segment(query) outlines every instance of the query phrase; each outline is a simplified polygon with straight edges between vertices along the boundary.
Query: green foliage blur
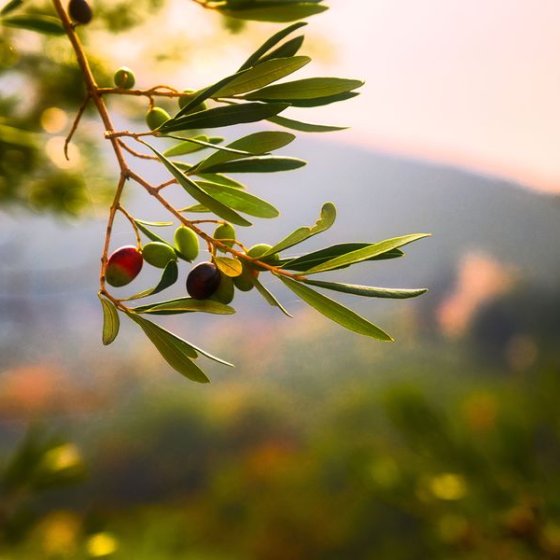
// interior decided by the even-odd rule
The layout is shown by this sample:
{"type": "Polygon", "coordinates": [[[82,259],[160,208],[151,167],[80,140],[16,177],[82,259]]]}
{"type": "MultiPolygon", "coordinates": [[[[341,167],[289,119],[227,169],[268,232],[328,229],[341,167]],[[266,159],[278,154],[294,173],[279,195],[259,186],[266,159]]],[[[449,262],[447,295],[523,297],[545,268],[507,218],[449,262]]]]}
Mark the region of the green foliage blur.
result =
{"type": "MultiPolygon", "coordinates": [[[[105,418],[81,424],[76,438],[91,473],[82,487],[63,489],[34,497],[37,514],[15,534],[6,522],[0,527],[2,558],[84,558],[239,560],[374,558],[401,559],[552,559],[560,557],[560,430],[558,411],[559,379],[555,354],[542,354],[534,364],[521,370],[485,365],[448,344],[425,342],[394,362],[383,358],[379,366],[383,380],[355,354],[351,369],[343,367],[344,358],[334,355],[324,370],[303,372],[283,380],[269,378],[250,385],[232,382],[214,385],[211,392],[186,394],[171,386],[144,385],[133,395],[116,397],[120,406],[105,418]]],[[[4,488],[25,454],[26,443],[3,471],[4,488]]],[[[298,348],[286,369],[295,373],[304,348],[298,348]]],[[[19,478],[30,477],[29,468],[19,470],[19,478]]],[[[33,483],[31,494],[42,489],[43,483],[33,483]]]]}

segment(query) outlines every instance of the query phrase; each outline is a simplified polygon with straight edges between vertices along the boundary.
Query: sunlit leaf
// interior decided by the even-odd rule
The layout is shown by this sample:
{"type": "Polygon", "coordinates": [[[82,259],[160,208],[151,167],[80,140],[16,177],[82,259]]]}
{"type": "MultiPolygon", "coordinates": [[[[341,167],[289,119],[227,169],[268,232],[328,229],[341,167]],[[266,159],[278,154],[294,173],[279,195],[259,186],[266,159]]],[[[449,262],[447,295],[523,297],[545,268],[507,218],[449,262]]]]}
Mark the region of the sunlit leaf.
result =
{"type": "Polygon", "coordinates": [[[241,159],[237,159],[210,165],[205,168],[208,172],[250,173],[260,173],[279,172],[297,169],[306,165],[305,161],[297,158],[280,156],[254,156],[241,159]]]}
{"type": "Polygon", "coordinates": [[[246,99],[255,100],[281,100],[285,101],[300,100],[307,100],[334,96],[349,92],[363,85],[363,81],[338,78],[309,78],[294,81],[271,85],[257,91],[255,91],[244,96],[246,99]]]}
{"type": "Polygon", "coordinates": [[[336,217],[336,209],[333,203],[327,202],[322,207],[320,217],[314,225],[301,227],[293,232],[262,255],[265,256],[280,252],[288,248],[298,244],[306,240],[311,237],[327,230],[334,224],[336,217]]]}
{"type": "Polygon", "coordinates": [[[367,320],[346,307],[300,283],[284,276],[279,276],[282,282],[294,293],[306,303],[328,318],[351,331],[380,340],[387,341],[394,340],[388,334],[367,320]]]}
{"type": "Polygon", "coordinates": [[[290,105],[286,103],[264,103],[254,102],[218,107],[205,110],[176,118],[173,118],[164,123],[157,131],[165,134],[166,133],[184,130],[223,127],[237,124],[254,122],[270,118],[278,114],[287,108],[290,105]]]}
{"type": "Polygon", "coordinates": [[[206,192],[193,181],[182,173],[182,171],[172,162],[166,158],[154,148],[146,144],[158,157],[173,176],[178,182],[187,192],[191,196],[201,204],[223,219],[240,226],[251,226],[250,222],[246,220],[230,208],[214,198],[206,192]]]}
{"type": "Polygon", "coordinates": [[[134,222],[138,229],[143,233],[151,240],[157,242],[163,243],[169,245],[167,241],[155,233],[146,226],[147,222],[141,220],[135,219],[134,222]]]}
{"type": "Polygon", "coordinates": [[[427,292],[427,289],[396,289],[367,286],[343,283],[337,283],[305,279],[301,281],[306,284],[344,293],[368,297],[392,299],[405,299],[417,297],[427,292]]]}
{"type": "Polygon", "coordinates": [[[10,0],[0,11],[0,16],[4,16],[10,13],[19,7],[23,4],[23,0],[10,0]]]}
{"type": "Polygon", "coordinates": [[[296,99],[284,100],[290,103],[293,107],[308,108],[323,106],[337,102],[348,100],[353,98],[359,95],[359,92],[345,92],[334,95],[310,99],[296,99]]]}
{"type": "Polygon", "coordinates": [[[278,308],[288,317],[292,318],[292,316],[279,301],[257,278],[252,278],[252,281],[255,287],[260,294],[270,305],[278,308]]]}
{"type": "MultiPolygon", "coordinates": [[[[313,267],[323,263],[335,257],[346,254],[371,245],[370,243],[345,243],[332,246],[303,255],[299,257],[286,260],[282,263],[282,267],[291,270],[303,272],[313,267]]],[[[390,259],[402,257],[405,253],[399,249],[394,249],[368,259],[369,261],[390,259]]],[[[337,268],[345,268],[350,265],[346,265],[337,268]]]]}
{"type": "Polygon", "coordinates": [[[251,67],[265,54],[291,33],[300,28],[308,24],[305,22],[299,22],[289,26],[273,35],[260,46],[244,63],[238,70],[241,71],[251,67]]]}
{"type": "Polygon", "coordinates": [[[243,271],[243,267],[241,262],[237,259],[232,258],[228,257],[215,257],[215,263],[219,270],[224,274],[229,277],[233,278],[241,275],[243,271]]]}
{"type": "Polygon", "coordinates": [[[302,56],[297,57],[278,58],[262,62],[243,72],[235,79],[231,81],[211,96],[214,98],[219,98],[230,97],[262,88],[300,69],[311,61],[310,57],[302,56]]]}
{"type": "Polygon", "coordinates": [[[429,234],[419,233],[421,234],[411,234],[385,240],[334,258],[329,260],[306,271],[307,275],[336,269],[343,266],[347,266],[364,261],[376,256],[429,236],[429,234]]]}
{"type": "Polygon", "coordinates": [[[203,150],[209,147],[213,147],[223,141],[223,138],[219,137],[209,137],[205,135],[199,135],[179,143],[167,149],[162,153],[167,157],[174,157],[188,154],[203,150]]]}
{"type": "MultiPolygon", "coordinates": [[[[251,154],[241,150],[225,146],[221,146],[214,143],[208,142],[203,140],[199,140],[193,137],[191,138],[186,138],[173,135],[168,135],[167,137],[179,140],[183,140],[186,143],[193,143],[199,145],[203,148],[210,148],[218,152],[225,152],[237,156],[246,156],[251,154]]],[[[168,155],[165,152],[164,155],[168,155]]]]}
{"type": "Polygon", "coordinates": [[[247,20],[273,22],[289,22],[303,19],[322,12],[328,9],[328,7],[314,2],[283,3],[279,2],[266,2],[266,6],[249,8],[231,9],[218,8],[222,14],[229,17],[247,20]]]}
{"type": "Polygon", "coordinates": [[[154,295],[173,285],[178,280],[178,266],[176,261],[173,260],[168,262],[163,271],[161,279],[155,287],[139,292],[125,299],[129,300],[135,300],[154,295]]]}
{"type": "Polygon", "coordinates": [[[37,14],[20,14],[0,19],[0,25],[5,25],[3,26],[29,30],[49,35],[64,35],[65,33],[63,26],[61,24],[59,19],[49,16],[37,14]]]}
{"type": "MultiPolygon", "coordinates": [[[[294,134],[278,131],[261,131],[246,136],[228,144],[228,148],[234,148],[238,150],[242,150],[254,155],[262,155],[285,146],[292,142],[295,138],[294,134]]],[[[235,159],[239,159],[236,155],[223,152],[216,152],[201,162],[197,166],[197,172],[202,171],[216,164],[235,159]]]]}
{"type": "Polygon", "coordinates": [[[117,309],[111,301],[99,294],[98,296],[102,306],[103,316],[102,341],[104,345],[109,345],[115,340],[119,332],[120,325],[120,321],[117,309]]]}
{"type": "Polygon", "coordinates": [[[304,36],[300,35],[288,41],[273,51],[269,54],[261,58],[261,62],[277,58],[283,58],[295,56],[302,46],[304,41],[304,36]]]}
{"type": "Polygon", "coordinates": [[[347,129],[347,127],[343,127],[326,125],[322,125],[307,123],[284,117],[276,116],[266,119],[269,121],[284,127],[301,132],[316,133],[333,132],[347,129]]]}
{"type": "Polygon", "coordinates": [[[205,300],[200,300],[186,297],[144,305],[133,308],[136,313],[146,313],[158,315],[166,315],[196,312],[201,312],[222,315],[230,315],[235,313],[235,309],[229,306],[217,301],[209,299],[205,300]]]}
{"type": "Polygon", "coordinates": [[[223,185],[219,185],[204,181],[198,181],[196,184],[215,199],[221,202],[229,207],[252,216],[268,219],[278,217],[279,211],[269,203],[238,188],[230,187],[223,185]]]}
{"type": "Polygon", "coordinates": [[[137,225],[140,224],[147,226],[158,227],[166,227],[174,225],[172,221],[149,221],[137,219],[134,220],[137,225]]]}
{"type": "Polygon", "coordinates": [[[170,366],[184,376],[193,381],[201,383],[208,383],[209,379],[193,361],[198,355],[197,351],[187,342],[159,326],[145,319],[134,314],[129,314],[129,317],[141,327],[144,332],[170,366]]]}

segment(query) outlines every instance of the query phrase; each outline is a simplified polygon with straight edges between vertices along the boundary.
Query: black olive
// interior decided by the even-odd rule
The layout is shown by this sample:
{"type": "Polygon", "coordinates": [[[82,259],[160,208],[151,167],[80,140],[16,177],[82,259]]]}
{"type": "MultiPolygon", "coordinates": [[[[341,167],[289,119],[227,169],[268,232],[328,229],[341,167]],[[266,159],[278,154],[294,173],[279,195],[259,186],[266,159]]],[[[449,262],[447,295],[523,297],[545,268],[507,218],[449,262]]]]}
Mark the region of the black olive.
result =
{"type": "Polygon", "coordinates": [[[186,283],[187,291],[192,298],[199,299],[208,299],[214,294],[220,285],[221,277],[220,273],[216,266],[210,262],[203,262],[193,268],[189,274],[186,283]]]}
{"type": "Polygon", "coordinates": [[[92,10],[90,6],[86,0],[70,0],[68,7],[68,11],[71,18],[74,22],[81,24],[88,24],[92,19],[93,15],[92,10]]]}

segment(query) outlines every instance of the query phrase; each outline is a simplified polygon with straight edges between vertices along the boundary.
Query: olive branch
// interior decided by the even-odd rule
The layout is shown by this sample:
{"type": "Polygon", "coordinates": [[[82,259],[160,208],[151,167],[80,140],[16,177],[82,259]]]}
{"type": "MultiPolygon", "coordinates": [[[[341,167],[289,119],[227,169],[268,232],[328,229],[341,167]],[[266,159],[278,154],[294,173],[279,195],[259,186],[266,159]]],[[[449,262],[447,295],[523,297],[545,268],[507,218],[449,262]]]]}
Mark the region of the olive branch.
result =
{"type": "MultiPolygon", "coordinates": [[[[334,132],[342,127],[303,122],[282,116],[288,108],[306,109],[352,99],[363,84],[360,80],[324,77],[286,81],[282,80],[312,61],[299,53],[305,37],[292,35],[307,24],[299,20],[271,36],[233,73],[198,91],[181,91],[167,84],[144,89],[134,89],[135,77],[131,69],[121,68],[114,75],[114,88],[98,85],[75,27],[89,23],[94,14],[86,0],[71,0],[66,9],[61,0],[52,0],[58,19],[39,14],[11,15],[23,2],[14,0],[3,9],[1,23],[47,33],[65,34],[70,42],[86,86],[86,96],[66,137],[65,154],[87,106],[92,103],[104,128],[104,137],[110,144],[120,172],[108,214],[100,265],[99,294],[104,316],[102,343],[111,344],[118,335],[121,314],[138,324],[169,365],[191,380],[204,383],[209,380],[195,361],[201,355],[227,365],[231,365],[149,320],[145,316],[200,312],[224,315],[236,313],[231,304],[235,290],[249,291],[254,288],[270,304],[289,316],[288,311],[259,279],[260,273],[270,273],[310,307],[347,329],[383,341],[393,340],[387,333],[352,310],[322,294],[316,288],[367,297],[402,299],[420,296],[426,289],[393,289],[312,279],[313,275],[341,269],[360,263],[403,257],[402,247],[428,235],[422,233],[405,235],[372,243],[341,243],[295,257],[284,252],[329,229],[335,223],[336,209],[331,202],[324,203],[315,225],[300,227],[274,245],[260,244],[249,248],[239,239],[234,227],[252,227],[247,217],[274,218],[280,214],[273,205],[253,195],[231,174],[280,172],[298,169],[307,163],[301,159],[272,154],[295,140],[293,132],[262,129],[224,145],[223,137],[200,134],[201,130],[229,127],[244,123],[273,123],[281,128],[310,133],[334,132]],[[150,130],[141,131],[115,130],[106,100],[114,95],[145,97],[148,103],[146,121],[150,130]],[[122,200],[125,189],[133,184],[141,187],[169,213],[170,222],[146,222],[128,212],[122,200]],[[178,260],[193,262],[199,255],[199,240],[206,245],[211,260],[195,265],[187,276],[187,297],[137,305],[133,302],[157,295],[176,283],[179,277],[178,260]],[[152,288],[122,298],[108,287],[121,287],[133,281],[145,262],[163,270],[160,281],[152,288]],[[160,185],[149,182],[128,162],[131,157],[159,162],[168,176],[160,185]],[[130,223],[135,243],[110,252],[113,227],[118,214],[130,223]],[[187,206],[177,209],[164,193],[171,185],[183,188],[187,206]],[[173,116],[157,105],[157,98],[176,99],[180,108],[173,116]],[[156,233],[153,228],[176,227],[173,243],[156,233]],[[178,158],[204,151],[211,154],[190,163],[178,158]],[[150,142],[163,139],[174,143],[163,151],[150,142]],[[193,219],[200,213],[213,215],[209,218],[193,219]]],[[[286,22],[298,20],[328,9],[321,0],[296,2],[285,0],[210,1],[193,0],[204,7],[238,19],[286,22]]]]}

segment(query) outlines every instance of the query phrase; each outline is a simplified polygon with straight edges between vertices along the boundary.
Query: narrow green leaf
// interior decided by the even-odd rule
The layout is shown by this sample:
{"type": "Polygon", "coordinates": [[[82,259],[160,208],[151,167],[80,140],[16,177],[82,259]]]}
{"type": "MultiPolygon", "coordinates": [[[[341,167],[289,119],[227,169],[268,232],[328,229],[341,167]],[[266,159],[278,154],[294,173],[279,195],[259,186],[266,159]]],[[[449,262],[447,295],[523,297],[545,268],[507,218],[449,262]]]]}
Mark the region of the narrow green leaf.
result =
{"type": "MultiPolygon", "coordinates": [[[[323,263],[335,257],[346,254],[371,245],[370,243],[344,243],[325,248],[299,257],[286,260],[282,263],[282,267],[289,270],[300,271],[304,272],[313,267],[323,263]]],[[[390,259],[402,257],[405,253],[399,249],[394,249],[385,253],[366,259],[369,261],[390,259]]],[[[341,268],[346,268],[346,266],[342,266],[341,268]]]]}
{"type": "Polygon", "coordinates": [[[277,116],[266,119],[269,121],[284,127],[294,130],[302,132],[314,133],[333,132],[347,129],[347,127],[342,127],[326,125],[322,125],[307,123],[284,117],[277,116]]]}
{"type": "Polygon", "coordinates": [[[288,317],[292,318],[292,316],[279,301],[257,278],[253,278],[252,281],[255,287],[260,294],[270,305],[278,308],[288,317]]]}
{"type": "Polygon", "coordinates": [[[209,299],[205,300],[199,300],[187,297],[149,304],[132,308],[137,313],[146,313],[158,315],[167,315],[194,312],[201,312],[222,315],[230,315],[236,313],[234,308],[217,301],[209,299]]]}
{"type": "Polygon", "coordinates": [[[4,16],[10,13],[19,7],[23,4],[23,0],[10,0],[0,11],[0,16],[4,16]]]}
{"type": "Polygon", "coordinates": [[[179,211],[182,212],[203,213],[210,213],[209,209],[203,205],[199,204],[195,204],[180,209],[179,211]]]}
{"type": "Polygon", "coordinates": [[[215,199],[227,206],[237,211],[260,218],[268,219],[278,217],[279,211],[273,206],[267,202],[238,188],[229,187],[204,181],[197,181],[198,186],[215,199]]]}
{"type": "Polygon", "coordinates": [[[135,219],[134,221],[138,229],[147,236],[150,240],[163,243],[169,245],[171,245],[167,241],[152,231],[146,226],[146,222],[139,220],[135,219]]]}
{"type": "Polygon", "coordinates": [[[313,226],[305,226],[297,229],[262,255],[263,257],[277,253],[302,242],[313,236],[325,231],[331,227],[334,223],[336,218],[336,209],[333,203],[328,202],[323,205],[321,210],[321,214],[319,218],[313,226]]]}
{"type": "Polygon", "coordinates": [[[353,98],[359,95],[359,92],[346,92],[334,95],[310,99],[299,99],[283,100],[290,103],[293,107],[304,108],[309,108],[323,106],[331,104],[337,102],[348,100],[353,98]]]}
{"type": "Polygon", "coordinates": [[[234,96],[262,88],[295,72],[310,62],[311,58],[304,56],[299,57],[279,58],[262,62],[243,72],[235,79],[231,81],[211,96],[214,98],[225,98],[234,96]]]}
{"type": "Polygon", "coordinates": [[[202,371],[192,360],[197,357],[197,353],[187,342],[159,326],[143,318],[133,314],[129,314],[129,317],[138,324],[160,353],[170,366],[184,376],[193,381],[201,383],[207,383],[210,381],[202,371]]]}
{"type": "Polygon", "coordinates": [[[57,18],[49,16],[37,14],[20,14],[1,19],[0,22],[4,26],[29,30],[49,35],[64,35],[65,31],[60,22],[57,18]]]}
{"type": "Polygon", "coordinates": [[[302,46],[304,41],[304,36],[300,35],[288,41],[273,51],[269,54],[261,58],[261,62],[277,58],[285,58],[295,56],[302,46]]]}
{"type": "Polygon", "coordinates": [[[166,157],[172,157],[185,155],[206,149],[208,146],[200,143],[196,143],[192,140],[197,140],[209,143],[213,146],[224,139],[216,138],[216,141],[212,141],[211,138],[205,135],[199,135],[187,140],[185,140],[165,150],[163,153],[166,157]]]}
{"type": "Polygon", "coordinates": [[[214,173],[199,172],[198,175],[201,178],[210,182],[219,184],[243,190],[246,188],[244,184],[228,176],[223,175],[214,173]]]}
{"type": "Polygon", "coordinates": [[[287,101],[298,100],[306,100],[333,96],[349,92],[363,85],[363,81],[328,77],[330,78],[309,78],[268,86],[243,96],[247,99],[254,100],[283,100],[287,101]]]}
{"type": "Polygon", "coordinates": [[[164,123],[157,131],[165,134],[166,133],[185,130],[223,127],[237,124],[254,122],[273,117],[287,108],[290,105],[286,103],[263,103],[255,102],[218,107],[205,110],[177,118],[173,118],[164,123]]]}
{"type": "Polygon", "coordinates": [[[310,2],[290,3],[287,5],[280,3],[266,2],[270,6],[254,8],[232,9],[217,8],[223,15],[234,18],[254,21],[277,22],[289,22],[303,19],[322,12],[329,8],[326,6],[310,2]]]}
{"type": "Polygon", "coordinates": [[[279,172],[297,169],[306,165],[305,161],[297,158],[280,156],[253,156],[209,165],[205,170],[209,172],[251,173],[260,173],[279,172]]]}
{"type": "Polygon", "coordinates": [[[393,341],[392,337],[376,326],[346,307],[331,299],[294,280],[283,276],[279,276],[282,282],[301,299],[326,317],[337,323],[345,328],[354,332],[380,340],[387,341],[393,341]]]}
{"type": "Polygon", "coordinates": [[[149,221],[137,219],[135,219],[136,225],[141,224],[146,226],[159,227],[166,227],[174,225],[175,224],[171,221],[149,221]]]}
{"type": "Polygon", "coordinates": [[[296,30],[308,24],[305,22],[299,22],[289,26],[273,35],[260,46],[243,64],[238,70],[241,71],[251,67],[264,55],[286,37],[296,30]]]}
{"type": "MultiPolygon", "coordinates": [[[[251,154],[242,150],[229,147],[225,146],[220,146],[214,143],[208,142],[202,140],[198,140],[194,137],[190,138],[186,138],[173,135],[169,134],[167,137],[179,140],[183,140],[187,143],[192,143],[200,145],[203,148],[210,148],[218,152],[225,152],[233,155],[237,157],[247,156],[251,154]]],[[[163,155],[167,155],[165,151],[163,155]]]]}
{"type": "Polygon", "coordinates": [[[233,258],[227,257],[215,257],[215,263],[219,270],[224,274],[229,277],[233,278],[241,275],[243,271],[243,267],[242,263],[238,260],[233,258]]]}
{"type": "Polygon", "coordinates": [[[176,119],[188,113],[193,109],[208,99],[217,91],[218,91],[230,82],[238,77],[240,73],[238,73],[228,76],[209,86],[199,91],[172,119],[176,119]]]}
{"type": "Polygon", "coordinates": [[[153,295],[154,295],[164,290],[174,284],[178,278],[178,266],[176,261],[169,261],[163,271],[161,279],[155,287],[145,290],[126,298],[127,301],[139,299],[153,295]]]}
{"type": "Polygon", "coordinates": [[[343,266],[347,266],[370,259],[370,258],[384,253],[429,236],[429,234],[420,233],[422,234],[411,234],[385,240],[334,258],[311,268],[305,273],[311,274],[328,271],[343,266]]]}
{"type": "Polygon", "coordinates": [[[358,285],[343,283],[337,283],[304,279],[303,283],[335,291],[357,295],[366,297],[370,297],[392,299],[405,299],[417,297],[427,292],[427,289],[395,289],[358,285]]]}
{"type": "Polygon", "coordinates": [[[251,224],[233,210],[207,193],[193,181],[185,175],[182,172],[178,167],[155,149],[147,144],[144,144],[151,149],[178,182],[187,192],[191,196],[201,204],[223,219],[240,226],[250,226],[251,224]]]}
{"type": "MultiPolygon", "coordinates": [[[[231,143],[227,147],[248,152],[253,155],[262,155],[285,146],[292,142],[295,138],[294,134],[278,131],[261,131],[246,136],[231,143]]],[[[197,165],[197,171],[200,172],[215,164],[239,158],[233,154],[229,154],[224,152],[215,152],[197,165]]]]}
{"type": "Polygon", "coordinates": [[[112,302],[99,294],[98,297],[101,302],[103,313],[102,341],[104,345],[109,345],[115,340],[118,334],[120,326],[120,321],[117,309],[112,302]]]}

